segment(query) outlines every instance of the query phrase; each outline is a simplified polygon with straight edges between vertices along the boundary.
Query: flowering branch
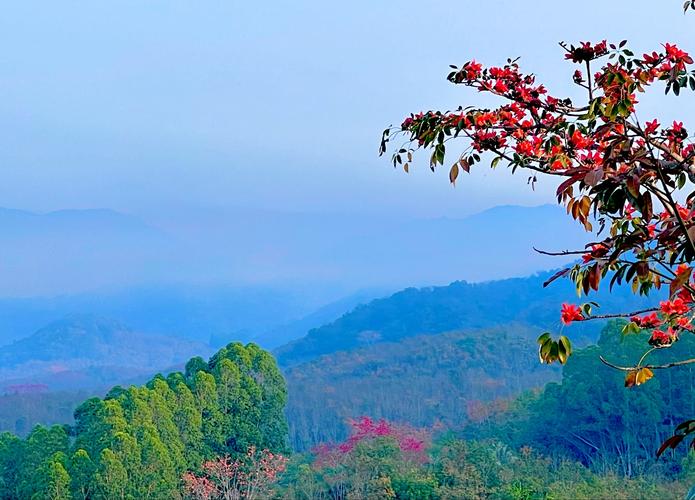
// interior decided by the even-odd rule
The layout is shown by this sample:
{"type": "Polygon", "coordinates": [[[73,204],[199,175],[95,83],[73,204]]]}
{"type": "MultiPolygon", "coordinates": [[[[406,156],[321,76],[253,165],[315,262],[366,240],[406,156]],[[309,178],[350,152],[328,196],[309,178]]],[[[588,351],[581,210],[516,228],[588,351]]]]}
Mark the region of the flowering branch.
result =
{"type": "MultiPolygon", "coordinates": [[[[658,50],[635,56],[624,41],[614,45],[603,42],[572,45],[561,43],[566,59],[581,66],[571,76],[574,83],[588,90],[588,103],[576,105],[570,99],[552,96],[533,74],[522,73],[517,60],[508,59],[505,65],[486,67],[474,60],[453,68],[446,78],[452,83],[497,96],[503,103],[492,109],[460,106],[452,111],[429,111],[408,115],[399,127],[384,130],[379,151],[383,155],[395,136],[405,136],[407,142],[392,155],[393,165],[408,169],[416,150],[430,150],[430,169],[444,165],[450,140],[463,140],[468,147],[449,169],[449,179],[454,184],[462,170],[468,173],[488,153],[493,168],[503,161],[514,172],[520,169],[530,170],[532,184],[540,174],[558,179],[557,202],[565,206],[569,215],[592,234],[597,222],[602,239],[586,246],[586,250],[551,252],[533,248],[543,255],[581,256],[581,261],[554,274],[543,286],[563,277],[573,281],[580,296],[599,290],[602,282],[609,279],[609,287],[628,285],[635,294],[647,296],[655,290],[667,289],[669,297],[657,306],[630,313],[591,315],[592,302],[582,305],[562,304],[560,318],[563,325],[591,319],[629,318],[624,334],[650,330],[649,347],[636,367],[616,367],[627,372],[626,386],[641,385],[653,376],[651,369],[685,365],[693,360],[676,361],[661,365],[641,365],[652,350],[671,347],[685,333],[692,333],[695,310],[695,146],[682,122],[662,126],[655,118],[642,124],[637,118],[638,95],[659,84],[677,97],[685,89],[695,90],[695,74],[692,56],[675,45],[666,43],[658,50]],[[601,68],[592,73],[592,68],[599,64],[601,68]]],[[[538,337],[540,361],[565,363],[571,354],[571,343],[565,335],[556,340],[548,332],[538,337]]],[[[695,0],[687,0],[684,9],[695,8],[695,0]]]]}

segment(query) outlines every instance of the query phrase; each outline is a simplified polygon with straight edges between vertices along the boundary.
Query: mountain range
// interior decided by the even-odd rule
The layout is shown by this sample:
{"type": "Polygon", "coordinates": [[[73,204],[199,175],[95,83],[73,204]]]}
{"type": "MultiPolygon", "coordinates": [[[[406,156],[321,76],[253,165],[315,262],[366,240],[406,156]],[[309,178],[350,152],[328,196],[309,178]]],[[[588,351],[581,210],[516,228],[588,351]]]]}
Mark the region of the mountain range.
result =
{"type": "Polygon", "coordinates": [[[14,386],[44,385],[51,389],[88,389],[103,388],[141,376],[148,376],[159,370],[170,369],[194,356],[204,356],[213,351],[205,344],[171,337],[149,335],[135,331],[118,321],[92,316],[74,316],[50,324],[28,337],[0,348],[0,387],[11,392],[14,386]]]}
{"type": "Polygon", "coordinates": [[[545,205],[536,207],[500,206],[470,216],[424,219],[409,217],[330,214],[257,212],[240,210],[192,211],[151,218],[105,210],[65,210],[41,214],[0,208],[0,297],[43,297],[166,285],[232,285],[237,288],[261,288],[302,290],[323,297],[324,305],[361,289],[378,288],[398,289],[413,285],[444,284],[454,280],[480,281],[526,275],[561,264],[559,260],[533,252],[532,246],[549,249],[581,247],[588,238],[579,226],[570,224],[560,206],[545,205]]]}
{"type": "MultiPolygon", "coordinates": [[[[579,302],[573,284],[567,280],[557,280],[546,288],[542,284],[555,273],[545,272],[522,278],[514,278],[480,283],[456,282],[441,287],[409,288],[359,306],[332,322],[311,330],[303,337],[278,348],[275,352],[280,365],[291,366],[337,351],[345,351],[376,343],[397,341],[408,337],[466,329],[477,329],[520,324],[535,328],[538,334],[547,330],[553,332],[560,330],[560,307],[563,302],[579,302]]],[[[626,287],[616,287],[612,293],[600,292],[585,300],[596,300],[601,307],[600,311],[610,312],[642,309],[652,302],[647,298],[633,295],[626,287]]],[[[574,337],[586,341],[595,341],[602,326],[601,322],[576,323],[570,328],[574,337]]]]}
{"type": "MultiPolygon", "coordinates": [[[[294,438],[308,445],[316,440],[305,433],[327,418],[342,422],[349,408],[397,419],[409,410],[381,400],[374,380],[393,388],[416,368],[424,377],[417,382],[435,396],[407,418],[429,424],[451,419],[469,397],[483,400],[484,386],[464,383],[465,377],[480,377],[495,387],[489,395],[505,397],[521,389],[510,379],[517,368],[536,373],[535,338],[543,331],[560,332],[559,312],[562,302],[578,302],[573,286],[563,279],[544,289],[543,284],[552,272],[534,272],[564,263],[532,251],[532,245],[555,250],[581,247],[587,235],[571,225],[559,207],[503,207],[464,218],[427,220],[370,218],[308,214],[250,214],[200,219],[193,216],[168,224],[147,223],[136,217],[105,211],[66,211],[41,215],[0,210],[0,261],[22,260],[19,268],[8,267],[8,288],[29,268],[38,284],[45,273],[49,289],[74,276],[75,290],[99,283],[99,289],[0,298],[0,390],[28,407],[43,406],[42,416],[22,420],[22,430],[37,419],[60,421],[49,407],[65,415],[69,406],[52,400],[55,390],[99,392],[111,385],[139,381],[157,371],[168,371],[188,359],[235,340],[253,341],[274,351],[289,381],[290,413],[309,401],[325,401],[318,414],[302,411],[303,421],[292,422],[294,438]],[[454,402],[435,390],[440,370],[460,379],[454,402]],[[478,362],[503,357],[499,373],[477,372],[478,362]],[[128,277],[151,264],[145,282],[135,283],[128,277]],[[446,277],[463,278],[444,285],[401,288],[401,282],[416,285],[446,282],[446,277]],[[243,273],[259,275],[257,282],[244,281],[243,273]],[[208,271],[219,270],[218,279],[210,281],[208,271]],[[493,342],[503,338],[510,351],[493,342]]],[[[617,289],[611,294],[596,294],[602,312],[642,308],[649,301],[632,295],[628,289],[617,289]]],[[[596,340],[600,323],[574,324],[567,332],[578,345],[596,340]]],[[[555,372],[544,370],[527,379],[540,384],[555,372]]],[[[345,430],[336,426],[331,431],[336,438],[345,430]]],[[[78,401],[66,392],[60,401],[78,401]]],[[[12,412],[1,419],[12,425],[12,412]]]]}
{"type": "Polygon", "coordinates": [[[553,249],[580,247],[586,238],[582,230],[569,224],[562,208],[546,205],[537,207],[501,206],[464,218],[423,219],[325,214],[257,213],[248,211],[189,213],[152,221],[108,210],[66,210],[41,214],[0,208],[0,345],[23,338],[49,323],[73,314],[90,314],[119,319],[138,331],[210,342],[216,347],[231,340],[255,340],[272,349],[349,311],[354,306],[389,291],[411,286],[449,283],[453,278],[475,282],[527,275],[563,262],[532,251],[532,245],[553,249]]]}
{"type": "MultiPolygon", "coordinates": [[[[306,294],[303,290],[261,287],[242,287],[227,285],[175,285],[132,286],[124,288],[100,290],[71,295],[19,298],[0,298],[0,345],[21,339],[52,322],[72,315],[93,315],[117,319],[141,332],[211,343],[216,346],[234,340],[247,341],[274,328],[303,318],[326,304],[312,292],[306,294]]],[[[341,313],[350,309],[348,303],[341,313]]]]}
{"type": "MultiPolygon", "coordinates": [[[[558,374],[538,363],[535,338],[545,330],[568,334],[577,347],[595,341],[602,326],[601,322],[579,322],[563,329],[559,321],[560,303],[578,301],[571,283],[561,280],[544,289],[543,282],[553,273],[547,272],[528,277],[478,283],[456,282],[440,287],[411,288],[369,301],[370,293],[354,295],[296,321],[270,329],[256,338],[271,343],[301,335],[301,328],[311,328],[306,335],[276,349],[276,355],[287,378],[289,394],[288,412],[294,444],[299,449],[328,438],[341,439],[346,431],[345,418],[358,416],[355,412],[434,425],[444,423],[451,428],[465,423],[468,411],[485,411],[485,405],[547,382],[558,374]],[[516,375],[520,370],[527,374],[522,387],[516,375]],[[398,394],[404,397],[385,399],[382,394],[398,394]]],[[[40,329],[29,337],[0,348],[0,388],[7,394],[0,403],[14,401],[26,408],[45,408],[29,412],[45,421],[58,421],[67,408],[52,395],[55,390],[104,391],[108,385],[134,383],[157,371],[166,372],[189,357],[210,353],[209,343],[183,340],[175,335],[156,335],[126,326],[119,321],[91,316],[72,316],[40,329]],[[12,395],[16,388],[33,390],[37,383],[45,389],[36,394],[12,395]],[[56,412],[46,410],[48,403],[56,412]]],[[[591,298],[601,302],[601,311],[609,312],[643,308],[649,300],[633,296],[629,290],[621,288],[591,298]]],[[[66,392],[60,401],[79,401],[66,392]]],[[[2,422],[14,422],[11,414],[2,416],[2,422]]],[[[29,417],[21,424],[24,429],[34,420],[29,417]]]]}

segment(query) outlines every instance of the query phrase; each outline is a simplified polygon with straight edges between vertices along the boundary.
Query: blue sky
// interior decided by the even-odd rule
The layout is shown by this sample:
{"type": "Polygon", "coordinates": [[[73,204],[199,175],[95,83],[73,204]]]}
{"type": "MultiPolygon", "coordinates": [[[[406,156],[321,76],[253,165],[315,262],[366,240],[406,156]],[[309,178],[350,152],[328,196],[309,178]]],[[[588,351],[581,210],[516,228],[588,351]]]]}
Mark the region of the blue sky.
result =
{"type": "MultiPolygon", "coordinates": [[[[5,2],[0,22],[0,205],[41,211],[63,208],[108,207],[127,212],[158,215],[202,207],[237,207],[284,211],[362,213],[400,213],[424,217],[465,215],[493,205],[515,203],[535,205],[553,200],[547,185],[532,194],[522,178],[481,170],[451,189],[444,171],[431,176],[423,159],[409,176],[393,169],[375,154],[381,129],[412,111],[476,102],[478,96],[448,85],[444,78],[449,65],[473,58],[492,65],[520,55],[525,69],[537,73],[557,95],[568,89],[573,67],[563,61],[558,40],[629,39],[638,52],[671,40],[695,54],[695,17],[682,15],[681,1],[519,1],[320,1],[268,2],[152,0],[40,1],[5,2]]],[[[693,121],[692,106],[671,97],[644,100],[645,114],[693,121]]]]}

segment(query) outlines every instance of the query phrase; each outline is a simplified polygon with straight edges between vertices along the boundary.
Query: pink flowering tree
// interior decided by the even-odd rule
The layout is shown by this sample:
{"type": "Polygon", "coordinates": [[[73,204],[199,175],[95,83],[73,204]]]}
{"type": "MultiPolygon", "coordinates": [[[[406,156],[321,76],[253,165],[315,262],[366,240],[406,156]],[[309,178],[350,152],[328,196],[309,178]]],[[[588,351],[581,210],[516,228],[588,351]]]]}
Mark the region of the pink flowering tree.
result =
{"type": "Polygon", "coordinates": [[[358,419],[349,421],[351,435],[342,443],[317,446],[313,451],[314,457],[313,469],[321,475],[335,498],[345,498],[349,492],[356,497],[369,497],[375,484],[384,479],[405,474],[430,461],[428,453],[431,445],[431,435],[429,431],[418,429],[405,425],[394,424],[382,419],[377,421],[365,416],[358,419]]]}
{"type": "Polygon", "coordinates": [[[344,442],[332,445],[320,445],[313,450],[316,457],[316,464],[320,466],[333,466],[339,463],[346,456],[353,452],[358,445],[372,442],[381,438],[387,438],[395,443],[402,456],[403,461],[422,464],[428,461],[427,451],[431,443],[431,434],[427,431],[404,425],[397,425],[382,419],[375,421],[366,415],[356,420],[350,420],[351,434],[344,442]]]}
{"type": "Polygon", "coordinates": [[[202,475],[197,475],[189,471],[183,475],[184,491],[191,498],[198,500],[244,500],[263,499],[271,496],[272,487],[277,481],[279,476],[286,468],[287,460],[284,456],[265,450],[259,451],[252,445],[244,457],[233,459],[228,456],[205,462],[202,466],[202,475]]]}
{"type": "MultiPolygon", "coordinates": [[[[559,278],[570,278],[581,296],[588,296],[601,287],[628,286],[636,294],[648,296],[658,290],[667,297],[644,310],[595,313],[598,304],[588,299],[580,304],[563,304],[560,311],[561,324],[617,317],[627,318],[624,335],[648,331],[644,354],[626,367],[601,358],[606,365],[625,372],[625,385],[631,387],[646,383],[658,371],[693,363],[695,359],[674,359],[666,363],[650,363],[650,353],[669,348],[683,336],[692,334],[695,309],[695,282],[692,275],[695,256],[695,146],[687,127],[680,120],[662,124],[655,118],[639,113],[639,96],[657,90],[668,99],[682,98],[686,91],[695,90],[693,59],[685,50],[669,42],[637,56],[624,41],[612,44],[601,40],[597,43],[560,44],[565,60],[575,67],[569,69],[568,82],[579,87],[584,98],[579,102],[551,93],[533,74],[522,71],[519,61],[510,59],[500,66],[486,66],[474,60],[452,67],[447,77],[450,83],[498,98],[499,105],[491,109],[464,105],[448,111],[429,111],[408,115],[399,126],[384,130],[380,150],[382,154],[392,149],[393,166],[402,166],[406,173],[418,153],[426,150],[431,170],[447,165],[451,184],[488,158],[492,168],[504,164],[514,173],[525,173],[532,187],[541,175],[555,180],[557,201],[589,234],[586,247],[568,251],[538,250],[545,254],[577,256],[576,263],[556,273],[545,285],[559,278]]],[[[540,361],[565,363],[573,351],[568,337],[547,332],[538,338],[540,361]]],[[[675,446],[691,433],[695,433],[695,420],[684,422],[660,451],[675,446]]],[[[695,8],[695,2],[688,0],[683,6],[686,11],[695,8]]]]}

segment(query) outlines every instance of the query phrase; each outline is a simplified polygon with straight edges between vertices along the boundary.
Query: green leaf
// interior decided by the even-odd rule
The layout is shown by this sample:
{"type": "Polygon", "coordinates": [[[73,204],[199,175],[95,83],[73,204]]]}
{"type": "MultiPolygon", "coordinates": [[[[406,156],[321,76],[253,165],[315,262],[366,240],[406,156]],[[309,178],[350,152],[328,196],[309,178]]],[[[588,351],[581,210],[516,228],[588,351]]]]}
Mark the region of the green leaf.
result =
{"type": "Polygon", "coordinates": [[[559,341],[558,341],[560,345],[562,345],[564,349],[567,354],[567,356],[570,356],[572,352],[572,349],[570,340],[565,336],[560,336],[559,341]]]}
{"type": "Polygon", "coordinates": [[[558,343],[558,359],[560,363],[561,364],[565,364],[567,360],[568,355],[563,346],[561,343],[558,343]]]}
{"type": "Polygon", "coordinates": [[[636,334],[640,332],[641,328],[634,322],[628,322],[622,329],[622,335],[636,334]]]}

